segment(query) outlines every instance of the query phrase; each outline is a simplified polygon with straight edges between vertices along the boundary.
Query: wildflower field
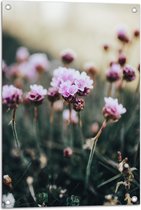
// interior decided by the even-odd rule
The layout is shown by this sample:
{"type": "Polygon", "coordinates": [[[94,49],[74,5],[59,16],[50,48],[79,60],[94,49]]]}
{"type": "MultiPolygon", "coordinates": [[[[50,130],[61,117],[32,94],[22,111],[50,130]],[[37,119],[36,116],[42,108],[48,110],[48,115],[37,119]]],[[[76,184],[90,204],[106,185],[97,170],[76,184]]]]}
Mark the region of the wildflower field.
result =
{"type": "Polygon", "coordinates": [[[4,208],[13,207],[37,207],[70,206],[118,205],[134,205],[139,204],[140,199],[139,160],[139,143],[140,87],[140,68],[139,59],[134,66],[130,61],[131,57],[131,51],[135,55],[137,51],[136,46],[139,46],[140,32],[138,28],[132,28],[130,34],[124,28],[120,28],[111,36],[115,37],[114,41],[117,45],[116,49],[113,49],[112,44],[106,43],[103,36],[103,45],[98,47],[104,57],[101,61],[101,66],[97,66],[92,62],[87,62],[80,68],[76,61],[79,59],[79,54],[69,47],[59,52],[57,59],[48,53],[39,50],[31,49],[21,43],[13,37],[3,34],[2,91],[2,111],[3,115],[2,120],[3,124],[2,129],[2,149],[3,187],[2,205],[4,208]],[[112,61],[108,53],[113,53],[115,58],[112,61]],[[104,72],[103,76],[100,72],[104,72]]]}

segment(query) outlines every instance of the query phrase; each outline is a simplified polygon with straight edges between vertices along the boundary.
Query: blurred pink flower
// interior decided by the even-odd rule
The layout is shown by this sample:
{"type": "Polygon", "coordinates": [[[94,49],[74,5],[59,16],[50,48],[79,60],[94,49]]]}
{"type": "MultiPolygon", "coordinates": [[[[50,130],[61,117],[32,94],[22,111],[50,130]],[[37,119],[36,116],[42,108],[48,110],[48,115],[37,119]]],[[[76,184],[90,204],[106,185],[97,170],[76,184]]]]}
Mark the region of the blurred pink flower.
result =
{"type": "Polygon", "coordinates": [[[49,65],[48,56],[47,58],[46,54],[42,53],[34,53],[36,54],[32,54],[29,59],[29,61],[34,68],[36,69],[38,73],[44,72],[45,70],[45,73],[48,69],[49,65]]]}
{"type": "Polygon", "coordinates": [[[136,76],[134,68],[128,65],[126,65],[123,69],[123,79],[127,81],[131,81],[135,80],[136,76]]]}
{"type": "Polygon", "coordinates": [[[118,58],[118,64],[119,62],[120,66],[124,66],[126,62],[127,58],[125,55],[126,54],[120,53],[119,57],[118,58]]]}
{"type": "Polygon", "coordinates": [[[94,63],[90,62],[86,63],[85,62],[84,69],[89,76],[93,78],[98,72],[98,69],[96,68],[94,63]]]}
{"type": "Polygon", "coordinates": [[[97,133],[99,129],[99,125],[98,122],[95,122],[91,124],[90,129],[92,133],[97,133]]]}
{"type": "MultiPolygon", "coordinates": [[[[78,122],[78,116],[76,112],[72,109],[71,112],[71,123],[77,124],[78,122]]],[[[70,120],[70,111],[67,109],[63,111],[63,119],[64,121],[69,122],[70,120]]]]}
{"type": "Polygon", "coordinates": [[[48,90],[47,94],[49,101],[53,103],[54,102],[58,100],[59,100],[60,96],[57,89],[54,87],[50,87],[48,90]]]}
{"type": "Polygon", "coordinates": [[[45,97],[47,94],[47,90],[45,89],[40,85],[39,85],[33,84],[35,85],[30,85],[31,92],[30,90],[27,94],[27,99],[34,103],[36,105],[40,105],[43,101],[45,97]]]}
{"type": "Polygon", "coordinates": [[[66,147],[68,148],[65,148],[63,152],[65,157],[71,157],[73,153],[73,151],[71,147],[66,147]]]}
{"type": "Polygon", "coordinates": [[[139,29],[135,29],[133,33],[134,37],[139,38],[140,36],[140,30],[139,29]]]}
{"type": "Polygon", "coordinates": [[[4,85],[2,91],[2,96],[3,104],[5,104],[12,108],[14,107],[21,102],[23,93],[21,89],[14,87],[16,86],[10,85],[4,85]]]}
{"type": "Polygon", "coordinates": [[[107,71],[106,76],[108,81],[110,82],[114,82],[120,79],[121,75],[121,68],[119,64],[117,64],[113,63],[109,69],[107,71]]]}
{"type": "Polygon", "coordinates": [[[124,43],[128,43],[129,42],[129,38],[126,30],[124,29],[126,28],[119,28],[117,31],[117,37],[120,41],[124,43]]]}
{"type": "Polygon", "coordinates": [[[18,77],[26,79],[30,81],[31,82],[36,82],[38,78],[38,74],[36,70],[33,65],[29,62],[25,62],[18,64],[14,64],[10,66],[8,71],[6,73],[7,78],[16,77],[16,78],[18,77]]]}
{"type": "Polygon", "coordinates": [[[66,49],[62,51],[61,54],[61,58],[64,63],[69,64],[75,60],[76,58],[76,53],[71,49],[66,49]]]}
{"type": "Polygon", "coordinates": [[[17,49],[16,54],[16,59],[18,63],[24,62],[28,60],[30,54],[29,53],[28,49],[24,47],[21,47],[17,49]]]}
{"type": "Polygon", "coordinates": [[[123,115],[126,111],[126,110],[123,106],[122,104],[118,104],[118,99],[114,99],[110,97],[106,98],[105,99],[105,106],[103,108],[103,113],[104,117],[108,120],[111,120],[116,121],[120,119],[121,115],[122,113],[123,115]]]}

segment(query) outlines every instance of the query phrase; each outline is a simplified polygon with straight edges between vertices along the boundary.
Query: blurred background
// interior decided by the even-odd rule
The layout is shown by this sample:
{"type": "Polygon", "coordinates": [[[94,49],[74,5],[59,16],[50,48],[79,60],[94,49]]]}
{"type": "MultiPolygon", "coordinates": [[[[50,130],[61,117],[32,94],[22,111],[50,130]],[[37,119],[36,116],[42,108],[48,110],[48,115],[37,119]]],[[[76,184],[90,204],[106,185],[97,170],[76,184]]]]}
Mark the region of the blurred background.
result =
{"type": "MultiPolygon", "coordinates": [[[[5,10],[5,5],[9,3],[6,0],[3,4],[3,32],[19,40],[21,43],[29,48],[36,49],[50,53],[54,58],[58,58],[59,52],[63,49],[68,48],[72,48],[78,55],[78,62],[81,64],[91,60],[100,66],[101,63],[102,53],[99,49],[104,43],[111,45],[114,49],[117,43],[115,41],[116,31],[118,27],[125,27],[130,34],[134,28],[139,28],[139,5],[113,4],[74,3],[56,2],[36,2],[8,1],[11,6],[10,10],[5,10]],[[133,7],[136,7],[137,11],[136,13],[131,12],[133,7]]],[[[139,45],[136,52],[132,54],[130,62],[134,64],[139,60],[139,45]]],[[[115,55],[111,54],[111,59],[113,59],[115,55]]]]}

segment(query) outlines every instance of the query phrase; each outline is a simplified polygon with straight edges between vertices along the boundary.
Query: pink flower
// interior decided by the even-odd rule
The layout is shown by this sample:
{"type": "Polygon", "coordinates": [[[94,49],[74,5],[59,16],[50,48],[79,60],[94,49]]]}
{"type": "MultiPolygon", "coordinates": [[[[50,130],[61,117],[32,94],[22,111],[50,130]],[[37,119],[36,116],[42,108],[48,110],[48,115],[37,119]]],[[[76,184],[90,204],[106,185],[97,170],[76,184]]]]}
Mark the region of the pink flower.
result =
{"type": "Polygon", "coordinates": [[[93,78],[98,72],[98,69],[96,68],[94,63],[90,62],[89,63],[85,63],[84,68],[84,69],[87,73],[89,76],[93,78]]]}
{"type": "Polygon", "coordinates": [[[131,66],[127,65],[123,68],[123,79],[130,82],[131,81],[135,80],[136,76],[135,71],[131,66]]]}
{"type": "Polygon", "coordinates": [[[58,100],[59,100],[60,96],[57,89],[54,87],[50,87],[48,90],[47,94],[49,101],[53,102],[52,103],[58,100]]]}
{"type": "Polygon", "coordinates": [[[114,62],[108,70],[106,74],[107,80],[110,82],[114,82],[120,79],[121,75],[121,68],[119,64],[116,64],[114,62]]]}
{"type": "Polygon", "coordinates": [[[40,73],[41,72],[47,71],[49,66],[49,62],[47,57],[46,54],[40,53],[36,53],[32,55],[31,55],[29,59],[29,62],[33,65],[31,66],[35,66],[34,67],[37,71],[38,72],[40,73]]]}
{"type": "Polygon", "coordinates": [[[18,77],[26,79],[30,81],[30,82],[34,82],[37,81],[38,77],[38,74],[36,70],[33,65],[29,62],[25,62],[18,64],[14,64],[10,66],[9,71],[8,70],[6,74],[8,78],[14,77],[18,77]]]}
{"type": "Polygon", "coordinates": [[[123,115],[126,111],[126,110],[123,106],[122,104],[118,104],[118,99],[114,99],[110,97],[104,99],[105,101],[105,106],[103,108],[103,113],[104,117],[108,120],[118,121],[120,118],[122,113],[123,115]]]}
{"type": "Polygon", "coordinates": [[[79,93],[81,96],[86,95],[88,95],[86,94],[90,92],[87,90],[89,90],[93,88],[93,80],[89,79],[91,78],[85,73],[87,72],[82,72],[81,74],[77,75],[77,77],[74,83],[76,84],[74,85],[77,85],[79,92],[79,93]]]}
{"type": "Polygon", "coordinates": [[[70,49],[67,49],[61,52],[61,58],[64,63],[69,64],[75,60],[76,56],[75,52],[74,51],[70,49]]]}
{"type": "Polygon", "coordinates": [[[72,85],[73,84],[76,77],[76,74],[79,74],[79,72],[75,70],[70,68],[60,67],[56,69],[55,69],[51,83],[51,86],[56,87],[58,90],[60,86],[63,82],[69,81],[72,85]]]}
{"type": "Polygon", "coordinates": [[[64,82],[60,85],[59,92],[64,98],[68,98],[69,96],[73,96],[77,93],[78,89],[76,85],[70,83],[72,82],[69,81],[65,81],[67,82],[64,82]]]}
{"type": "Polygon", "coordinates": [[[27,48],[23,47],[21,47],[17,49],[16,55],[16,59],[18,63],[24,62],[28,60],[29,56],[29,52],[27,48]]]}
{"type": "Polygon", "coordinates": [[[27,99],[36,105],[40,105],[43,101],[45,97],[47,94],[47,90],[45,89],[40,85],[39,85],[33,84],[35,85],[30,85],[31,92],[30,90],[27,95],[27,99]]]}
{"type": "Polygon", "coordinates": [[[117,32],[117,37],[120,41],[124,43],[128,43],[129,42],[129,38],[125,29],[123,28],[119,28],[117,32]]]}
{"type": "Polygon", "coordinates": [[[80,73],[80,72],[74,69],[62,67],[60,67],[54,71],[53,77],[51,82],[51,86],[55,87],[58,91],[63,97],[68,99],[70,97],[74,97],[77,95],[75,94],[83,95],[83,96],[88,94],[91,88],[92,90],[93,86],[93,80],[91,80],[89,76],[84,72],[80,73]]]}
{"type": "Polygon", "coordinates": [[[119,62],[120,66],[124,66],[126,62],[127,58],[126,57],[123,53],[121,53],[118,58],[118,64],[119,62]]]}
{"type": "Polygon", "coordinates": [[[10,85],[4,85],[2,91],[2,97],[3,103],[7,105],[11,108],[15,107],[15,106],[21,102],[23,93],[21,89],[14,87],[16,86],[10,85]]]}
{"type": "MultiPolygon", "coordinates": [[[[71,112],[71,123],[77,124],[78,122],[78,116],[76,112],[72,109],[71,112]]],[[[70,118],[70,111],[67,109],[63,111],[63,120],[67,122],[69,122],[70,118]]]]}

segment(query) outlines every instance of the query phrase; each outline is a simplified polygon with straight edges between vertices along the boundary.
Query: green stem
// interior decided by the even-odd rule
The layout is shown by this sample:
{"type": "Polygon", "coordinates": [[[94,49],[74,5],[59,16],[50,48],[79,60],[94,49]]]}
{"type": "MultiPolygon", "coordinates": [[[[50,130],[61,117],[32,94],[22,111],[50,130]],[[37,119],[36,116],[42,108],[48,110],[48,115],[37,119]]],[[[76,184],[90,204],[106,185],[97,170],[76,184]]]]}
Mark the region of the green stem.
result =
{"type": "Polygon", "coordinates": [[[109,86],[107,95],[109,98],[112,94],[112,85],[114,84],[110,83],[109,86]]]}
{"type": "Polygon", "coordinates": [[[106,126],[107,121],[105,119],[104,122],[103,122],[101,127],[97,134],[94,138],[90,139],[94,142],[93,143],[90,153],[87,166],[86,171],[85,185],[85,189],[87,189],[89,181],[91,166],[94,154],[96,149],[96,145],[99,137],[101,135],[102,131],[106,126]]]}
{"type": "Polygon", "coordinates": [[[16,143],[17,148],[20,149],[20,143],[19,142],[17,133],[16,128],[16,124],[15,120],[16,114],[16,106],[13,110],[12,121],[11,126],[12,124],[12,129],[14,138],[16,143]]]}

